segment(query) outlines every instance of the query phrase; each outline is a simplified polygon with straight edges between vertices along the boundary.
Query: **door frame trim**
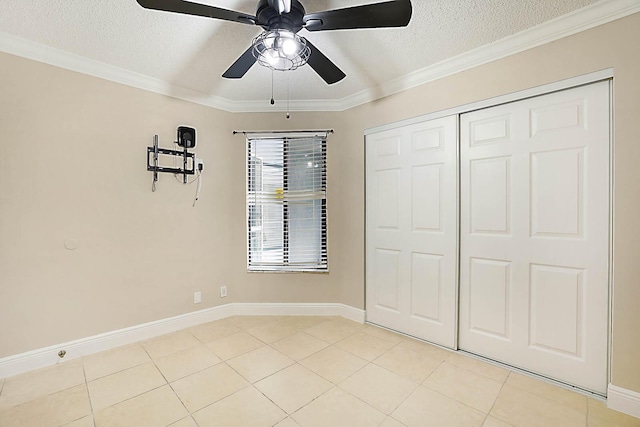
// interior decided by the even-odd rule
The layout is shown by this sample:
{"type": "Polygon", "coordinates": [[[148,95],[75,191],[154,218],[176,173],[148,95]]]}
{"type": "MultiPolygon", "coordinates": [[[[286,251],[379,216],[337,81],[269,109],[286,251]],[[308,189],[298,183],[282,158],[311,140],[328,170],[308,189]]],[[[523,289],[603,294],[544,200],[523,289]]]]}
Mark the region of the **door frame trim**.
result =
{"type": "Polygon", "coordinates": [[[519,91],[482,100],[423,115],[408,119],[371,128],[365,129],[364,134],[365,136],[422,122],[441,118],[454,115],[458,115],[482,109],[496,106],[556,92],[613,78],[614,74],[614,68],[608,68],[602,70],[543,85],[530,88],[519,91]]]}

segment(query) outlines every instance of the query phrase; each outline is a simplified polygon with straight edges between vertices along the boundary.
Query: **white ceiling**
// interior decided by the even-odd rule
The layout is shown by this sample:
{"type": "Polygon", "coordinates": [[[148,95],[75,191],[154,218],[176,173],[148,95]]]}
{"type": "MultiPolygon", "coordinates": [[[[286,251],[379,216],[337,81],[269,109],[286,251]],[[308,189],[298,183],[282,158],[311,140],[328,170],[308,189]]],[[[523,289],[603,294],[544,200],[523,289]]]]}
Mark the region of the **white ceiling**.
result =
{"type": "MultiPolygon", "coordinates": [[[[15,44],[31,46],[31,57],[38,59],[33,49],[47,50],[48,56],[69,54],[77,62],[89,58],[92,71],[102,65],[114,72],[128,73],[139,80],[149,79],[160,91],[180,97],[199,98],[223,105],[267,105],[271,95],[271,71],[255,64],[242,80],[225,80],[220,76],[250,44],[252,39],[262,31],[259,27],[211,19],[143,9],[133,0],[0,0],[0,35],[11,38],[14,48],[1,49],[15,54],[15,44]]],[[[639,7],[639,0],[585,0],[413,0],[413,16],[407,28],[328,31],[310,33],[303,29],[300,34],[307,38],[348,75],[342,82],[329,86],[307,66],[292,72],[275,72],[275,93],[277,101],[286,98],[288,78],[292,103],[314,102],[327,105],[366,93],[372,99],[388,82],[397,82],[408,76],[483,46],[489,45],[580,9],[593,10],[605,3],[639,7]]],[[[301,0],[308,13],[377,2],[370,0],[301,0]]],[[[255,15],[257,0],[200,0],[199,2],[255,15]]],[[[45,58],[44,62],[56,63],[45,58]]]]}

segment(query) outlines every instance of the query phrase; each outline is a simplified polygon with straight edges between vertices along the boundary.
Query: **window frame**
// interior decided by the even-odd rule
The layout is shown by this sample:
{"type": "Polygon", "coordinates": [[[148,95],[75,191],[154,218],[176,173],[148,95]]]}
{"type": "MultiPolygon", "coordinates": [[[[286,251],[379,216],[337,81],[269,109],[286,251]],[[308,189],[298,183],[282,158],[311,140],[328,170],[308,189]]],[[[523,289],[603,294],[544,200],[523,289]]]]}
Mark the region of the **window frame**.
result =
{"type": "MultiPolygon", "coordinates": [[[[247,134],[246,143],[245,199],[246,229],[247,272],[254,273],[309,273],[320,274],[329,272],[328,239],[327,184],[327,135],[313,135],[294,133],[276,133],[265,136],[254,136],[247,134]],[[313,139],[315,143],[319,142],[323,170],[321,170],[321,185],[319,191],[313,184],[309,190],[312,193],[322,193],[320,212],[319,243],[317,247],[320,260],[315,264],[309,263],[304,267],[296,267],[296,263],[290,263],[290,232],[291,220],[289,216],[290,204],[286,199],[289,185],[289,164],[294,163],[289,154],[291,144],[298,140],[308,140],[313,139]],[[283,163],[283,185],[282,189],[285,196],[282,205],[283,210],[282,231],[282,264],[266,264],[262,262],[252,263],[252,236],[255,230],[251,229],[256,220],[250,213],[258,211],[263,212],[265,203],[257,203],[255,179],[251,180],[251,173],[256,170],[251,165],[258,158],[252,155],[251,144],[260,140],[282,141],[283,163]],[[250,200],[252,193],[254,198],[250,200]]],[[[264,188],[263,177],[260,181],[262,193],[264,188]]],[[[261,168],[265,167],[265,163],[261,158],[261,168]]],[[[260,252],[263,247],[261,239],[260,252]]]]}

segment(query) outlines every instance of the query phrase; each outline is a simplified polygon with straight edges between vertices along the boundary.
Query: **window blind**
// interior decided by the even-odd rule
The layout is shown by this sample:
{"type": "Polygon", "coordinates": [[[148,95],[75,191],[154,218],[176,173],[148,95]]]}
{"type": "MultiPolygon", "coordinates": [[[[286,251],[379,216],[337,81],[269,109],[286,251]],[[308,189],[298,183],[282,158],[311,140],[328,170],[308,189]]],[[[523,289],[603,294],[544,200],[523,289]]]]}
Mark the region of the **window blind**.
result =
{"type": "Polygon", "coordinates": [[[275,137],[247,137],[247,225],[248,271],[328,271],[327,243],[326,166],[326,138],[315,136],[281,136],[275,137]]]}

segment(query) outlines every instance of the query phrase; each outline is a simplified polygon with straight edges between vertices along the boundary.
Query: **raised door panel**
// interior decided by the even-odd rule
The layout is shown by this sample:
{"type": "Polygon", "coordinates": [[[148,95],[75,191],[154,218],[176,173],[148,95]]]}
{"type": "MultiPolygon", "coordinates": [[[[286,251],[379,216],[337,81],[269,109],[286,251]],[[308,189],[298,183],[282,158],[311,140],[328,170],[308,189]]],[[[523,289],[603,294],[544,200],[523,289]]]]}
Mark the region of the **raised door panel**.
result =
{"type": "Polygon", "coordinates": [[[443,279],[442,274],[443,262],[443,255],[439,254],[412,253],[412,260],[411,291],[411,311],[410,315],[415,318],[439,324],[442,324],[441,314],[443,310],[442,303],[442,293],[443,279]]]}
{"type": "Polygon", "coordinates": [[[376,202],[376,223],[374,226],[379,229],[389,229],[398,230],[400,227],[400,169],[392,169],[390,170],[380,170],[375,172],[375,178],[376,182],[375,189],[376,193],[375,198],[376,202]]]}
{"type": "Polygon", "coordinates": [[[576,127],[585,128],[586,123],[584,98],[567,102],[560,102],[556,104],[551,104],[538,108],[534,108],[530,110],[531,120],[531,136],[533,137],[545,132],[550,132],[561,129],[576,127]]]}
{"type": "Polygon", "coordinates": [[[399,281],[400,259],[401,252],[397,250],[380,249],[376,249],[375,254],[376,283],[377,285],[375,289],[376,306],[387,309],[398,311],[399,307],[398,301],[399,295],[399,281]]]}
{"type": "Polygon", "coordinates": [[[509,141],[511,137],[511,118],[509,114],[500,114],[498,115],[486,118],[476,119],[468,123],[468,128],[470,132],[468,143],[470,147],[476,147],[481,145],[497,143],[509,141]]]}
{"type": "Polygon", "coordinates": [[[532,264],[530,282],[530,345],[548,351],[580,358],[584,356],[582,348],[584,329],[584,270],[564,267],[532,264]]]}
{"type": "Polygon", "coordinates": [[[584,148],[531,153],[531,228],[533,236],[546,236],[579,238],[583,236],[584,211],[584,148]]]}
{"type": "Polygon", "coordinates": [[[468,302],[469,321],[470,330],[476,333],[487,334],[504,339],[509,339],[511,316],[511,279],[510,261],[489,259],[471,258],[469,267],[470,273],[469,283],[470,295],[468,302]]]}
{"type": "Polygon", "coordinates": [[[498,157],[473,160],[470,164],[469,184],[470,192],[470,214],[471,233],[489,233],[508,234],[510,230],[511,195],[510,186],[511,166],[509,157],[498,157]]]}
{"type": "Polygon", "coordinates": [[[442,210],[443,174],[444,163],[432,165],[414,166],[411,171],[412,175],[411,183],[412,187],[412,230],[418,232],[443,232],[441,220],[443,214],[442,210]]]}

